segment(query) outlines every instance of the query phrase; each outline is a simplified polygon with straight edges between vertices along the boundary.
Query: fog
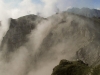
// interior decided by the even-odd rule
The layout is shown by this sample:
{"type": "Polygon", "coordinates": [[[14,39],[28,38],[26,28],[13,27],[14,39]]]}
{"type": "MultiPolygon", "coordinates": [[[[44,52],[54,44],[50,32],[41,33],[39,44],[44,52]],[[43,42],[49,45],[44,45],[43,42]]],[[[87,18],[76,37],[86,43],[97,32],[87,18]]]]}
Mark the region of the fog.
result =
{"type": "MultiPolygon", "coordinates": [[[[89,42],[95,38],[94,33],[93,33],[95,26],[94,28],[94,23],[92,22],[88,19],[84,17],[79,17],[79,16],[67,13],[59,13],[61,14],[56,14],[52,16],[47,18],[48,19],[43,19],[41,22],[36,25],[35,29],[34,29],[26,36],[29,40],[25,43],[21,45],[21,46],[15,49],[14,51],[10,52],[8,50],[8,43],[6,42],[4,42],[4,45],[1,51],[0,52],[0,75],[51,75],[54,67],[58,64],[59,64],[60,60],[63,59],[71,60],[73,61],[78,59],[76,54],[79,49],[84,47],[85,46],[89,45],[92,42],[89,42]],[[93,31],[91,31],[92,29],[93,31]]],[[[7,31],[7,27],[6,29],[2,29],[6,31],[1,31],[3,32],[7,31]]],[[[9,27],[9,23],[8,22],[4,22],[6,23],[9,27]]],[[[3,36],[2,35],[1,40],[3,39],[4,33],[3,36]]]]}

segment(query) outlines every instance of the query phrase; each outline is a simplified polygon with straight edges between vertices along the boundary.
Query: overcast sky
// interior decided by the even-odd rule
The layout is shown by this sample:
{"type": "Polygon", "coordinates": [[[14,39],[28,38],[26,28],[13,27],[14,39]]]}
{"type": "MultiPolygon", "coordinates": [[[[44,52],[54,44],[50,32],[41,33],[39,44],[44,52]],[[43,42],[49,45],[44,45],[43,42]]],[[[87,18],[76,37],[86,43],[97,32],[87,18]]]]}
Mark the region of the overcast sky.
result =
{"type": "Polygon", "coordinates": [[[34,14],[41,13],[40,15],[46,17],[50,16],[56,12],[56,11],[58,7],[60,11],[66,11],[68,8],[77,7],[81,8],[84,7],[99,9],[100,7],[100,0],[0,0],[0,12],[1,10],[0,14],[5,14],[5,12],[7,16],[8,15],[13,18],[18,18],[18,17],[30,14],[34,14]]]}

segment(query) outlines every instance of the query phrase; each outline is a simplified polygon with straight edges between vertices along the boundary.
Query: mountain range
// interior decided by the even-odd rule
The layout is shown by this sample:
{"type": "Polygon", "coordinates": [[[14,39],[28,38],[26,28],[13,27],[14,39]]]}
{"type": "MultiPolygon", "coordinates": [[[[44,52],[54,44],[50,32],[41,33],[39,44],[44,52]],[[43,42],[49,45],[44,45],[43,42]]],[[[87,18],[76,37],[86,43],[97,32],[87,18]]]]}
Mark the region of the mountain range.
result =
{"type": "Polygon", "coordinates": [[[67,12],[74,13],[75,14],[82,15],[88,17],[98,17],[99,19],[100,15],[100,10],[87,8],[83,7],[85,8],[72,8],[67,10],[67,12]]]}

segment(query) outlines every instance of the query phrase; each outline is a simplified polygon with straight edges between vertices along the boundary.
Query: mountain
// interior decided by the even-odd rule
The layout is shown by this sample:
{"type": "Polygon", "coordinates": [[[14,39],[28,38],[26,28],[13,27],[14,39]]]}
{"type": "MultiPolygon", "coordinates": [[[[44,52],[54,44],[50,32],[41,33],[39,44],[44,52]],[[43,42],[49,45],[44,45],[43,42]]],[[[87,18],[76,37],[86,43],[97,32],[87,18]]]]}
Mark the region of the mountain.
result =
{"type": "Polygon", "coordinates": [[[92,66],[94,67],[100,64],[100,41],[100,24],[99,19],[91,18],[90,18],[83,16],[65,12],[61,12],[63,13],[56,14],[51,16],[52,17],[44,18],[34,15],[29,15],[21,17],[17,19],[11,19],[10,25],[9,29],[3,39],[0,48],[0,74],[3,75],[47,75],[51,75],[52,71],[53,68],[58,64],[60,60],[65,59],[71,61],[81,60],[84,63],[89,65],[87,66],[92,66]]]}
{"type": "Polygon", "coordinates": [[[80,8],[82,9],[78,8],[70,8],[72,9],[68,9],[67,12],[74,13],[75,14],[82,15],[88,17],[100,17],[100,10],[87,8],[80,8]]]}
{"type": "Polygon", "coordinates": [[[11,20],[9,29],[7,33],[3,39],[2,43],[1,47],[2,45],[2,49],[3,48],[5,41],[8,45],[8,50],[6,51],[10,52],[14,51],[14,50],[22,45],[26,42],[28,41],[26,37],[29,33],[30,34],[33,29],[35,29],[36,25],[40,22],[41,22],[42,18],[43,20],[44,18],[34,15],[27,15],[29,16],[24,16],[17,19],[9,19],[11,20]]]}

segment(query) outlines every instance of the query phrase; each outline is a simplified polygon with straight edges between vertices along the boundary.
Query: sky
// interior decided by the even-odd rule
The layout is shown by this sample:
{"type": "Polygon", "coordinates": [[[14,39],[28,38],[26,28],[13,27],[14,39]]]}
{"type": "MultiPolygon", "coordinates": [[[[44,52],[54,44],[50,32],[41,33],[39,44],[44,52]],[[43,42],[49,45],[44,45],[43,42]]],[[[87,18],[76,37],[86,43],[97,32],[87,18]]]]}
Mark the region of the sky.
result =
{"type": "Polygon", "coordinates": [[[100,0],[0,0],[0,9],[1,7],[0,11],[2,11],[1,15],[2,14],[5,14],[5,13],[2,12],[7,12],[6,13],[6,16],[8,13],[9,17],[15,18],[19,18],[18,17],[30,14],[35,14],[36,16],[39,12],[39,15],[44,17],[48,17],[56,13],[57,9],[59,9],[59,11],[65,11],[70,8],[75,7],[81,8],[83,7],[87,7],[93,9],[93,8],[98,9],[100,8],[100,0]]]}

